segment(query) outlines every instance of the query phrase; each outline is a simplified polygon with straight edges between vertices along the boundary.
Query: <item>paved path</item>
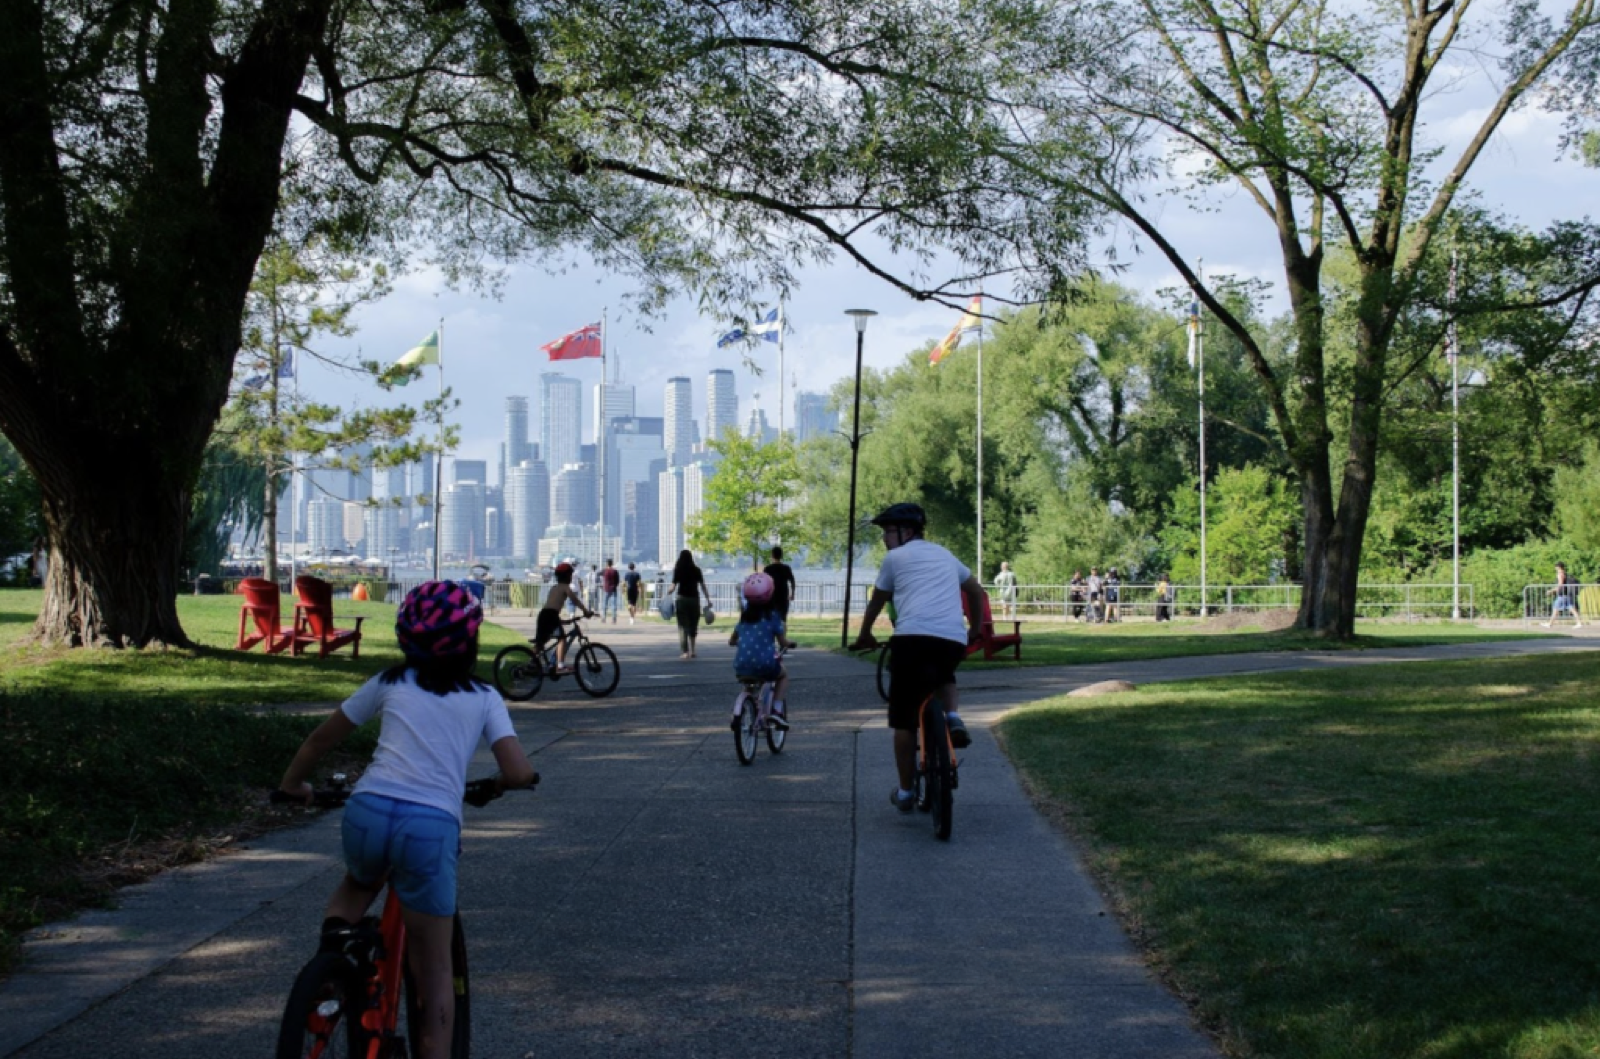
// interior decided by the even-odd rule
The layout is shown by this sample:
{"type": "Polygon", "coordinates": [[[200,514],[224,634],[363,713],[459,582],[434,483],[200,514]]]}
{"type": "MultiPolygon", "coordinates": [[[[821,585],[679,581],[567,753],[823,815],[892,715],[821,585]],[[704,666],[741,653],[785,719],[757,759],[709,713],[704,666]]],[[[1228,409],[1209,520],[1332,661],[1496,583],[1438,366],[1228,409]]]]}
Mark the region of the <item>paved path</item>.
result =
{"type": "MultiPolygon", "coordinates": [[[[1176,1000],[1151,979],[1083,872],[1074,850],[1032,809],[986,727],[1010,706],[1112,676],[1144,682],[1247,672],[1579,649],[1595,645],[1575,639],[1328,654],[1240,655],[1086,667],[970,672],[962,685],[975,743],[965,760],[953,842],[936,843],[924,816],[892,812],[890,745],[866,662],[806,650],[791,656],[795,728],[785,753],[738,767],[725,719],[734,694],[729,647],[704,637],[699,661],[679,662],[669,626],[652,622],[594,630],[622,655],[624,680],[615,697],[590,701],[564,680],[512,714],[545,784],[468,814],[460,898],[472,952],[476,1057],[842,1057],[882,1059],[970,1056],[1187,1059],[1217,1055],[1176,1000]]],[[[0,986],[0,1054],[34,1058],[266,1055],[292,974],[309,954],[324,900],[338,878],[336,815],[125,891],[119,907],[34,932],[19,974],[0,986]]]]}

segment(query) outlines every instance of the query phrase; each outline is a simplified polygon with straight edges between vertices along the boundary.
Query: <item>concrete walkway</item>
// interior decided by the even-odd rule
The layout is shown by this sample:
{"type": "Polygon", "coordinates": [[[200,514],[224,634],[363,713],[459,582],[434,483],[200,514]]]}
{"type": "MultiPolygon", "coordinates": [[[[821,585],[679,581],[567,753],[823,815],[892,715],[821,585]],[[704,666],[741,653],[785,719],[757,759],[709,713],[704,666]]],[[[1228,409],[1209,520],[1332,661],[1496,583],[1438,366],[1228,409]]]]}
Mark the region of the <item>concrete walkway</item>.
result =
{"type": "MultiPolygon", "coordinates": [[[[975,671],[964,676],[964,711],[976,739],[964,762],[952,842],[935,842],[925,816],[893,813],[890,742],[867,662],[808,650],[791,655],[793,730],[786,752],[739,767],[726,721],[732,700],[731,651],[720,636],[702,637],[699,661],[679,662],[671,628],[656,621],[592,629],[622,656],[623,682],[614,697],[591,701],[564,679],[512,714],[545,782],[535,794],[512,794],[482,811],[468,810],[460,897],[472,956],[474,1055],[481,1057],[659,1056],[896,1057],[1208,1057],[1217,1054],[1176,1000],[1151,978],[1085,875],[1074,851],[1032,808],[986,727],[1011,706],[1112,676],[1145,682],[1213,675],[1595,648],[1583,638],[1373,651],[1226,656],[1066,668],[975,671]]],[[[336,814],[123,892],[119,907],[33,932],[18,974],[0,987],[0,1056],[69,1057],[261,1055],[269,1052],[291,977],[312,950],[323,903],[338,877],[336,814]]]]}

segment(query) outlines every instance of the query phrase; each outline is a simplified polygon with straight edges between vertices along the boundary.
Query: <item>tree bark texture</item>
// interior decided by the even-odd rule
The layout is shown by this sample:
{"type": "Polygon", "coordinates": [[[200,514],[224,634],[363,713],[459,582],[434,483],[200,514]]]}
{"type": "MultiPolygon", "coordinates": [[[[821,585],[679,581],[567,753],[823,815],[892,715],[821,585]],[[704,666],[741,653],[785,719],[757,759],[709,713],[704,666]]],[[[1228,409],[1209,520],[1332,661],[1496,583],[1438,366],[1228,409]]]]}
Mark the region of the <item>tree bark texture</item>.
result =
{"type": "Polygon", "coordinates": [[[50,565],[36,639],[76,646],[191,645],[175,613],[183,535],[207,441],[228,394],[247,289],[277,210],[282,152],[294,96],[326,20],[328,0],[268,0],[221,74],[220,90],[211,94],[218,11],[204,0],[173,0],[152,53],[155,73],[140,88],[145,114],[142,169],[126,176],[129,192],[114,216],[73,223],[69,176],[63,172],[51,104],[42,8],[38,0],[0,0],[0,64],[8,73],[0,82],[0,244],[15,295],[11,313],[0,317],[0,426],[37,477],[43,495],[50,565]],[[220,103],[220,120],[210,125],[209,112],[220,103]]]}

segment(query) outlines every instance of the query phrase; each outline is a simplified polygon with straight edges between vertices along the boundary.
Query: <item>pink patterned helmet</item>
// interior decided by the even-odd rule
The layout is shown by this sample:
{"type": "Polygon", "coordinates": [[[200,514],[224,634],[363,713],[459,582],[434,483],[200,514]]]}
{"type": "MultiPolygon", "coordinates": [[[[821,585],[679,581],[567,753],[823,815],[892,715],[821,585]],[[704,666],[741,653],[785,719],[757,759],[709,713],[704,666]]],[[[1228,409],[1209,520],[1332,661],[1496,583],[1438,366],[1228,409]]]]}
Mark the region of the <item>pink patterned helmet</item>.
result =
{"type": "Polygon", "coordinates": [[[748,576],[743,583],[743,594],[746,600],[752,603],[766,603],[772,599],[775,588],[772,578],[768,574],[758,572],[748,576]]]}
{"type": "Polygon", "coordinates": [[[402,651],[410,658],[443,658],[465,653],[470,649],[483,619],[482,607],[478,599],[463,585],[450,581],[430,581],[422,584],[407,594],[397,613],[396,634],[402,651]]]}

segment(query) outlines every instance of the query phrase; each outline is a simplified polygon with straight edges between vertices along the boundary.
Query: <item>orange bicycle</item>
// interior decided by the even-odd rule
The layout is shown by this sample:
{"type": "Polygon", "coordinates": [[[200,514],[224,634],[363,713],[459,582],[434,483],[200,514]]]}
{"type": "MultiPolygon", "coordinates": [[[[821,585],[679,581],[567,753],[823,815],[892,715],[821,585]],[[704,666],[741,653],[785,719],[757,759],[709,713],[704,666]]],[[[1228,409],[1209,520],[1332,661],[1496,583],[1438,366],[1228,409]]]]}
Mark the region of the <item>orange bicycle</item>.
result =
{"type": "MultiPolygon", "coordinates": [[[[299,972],[289,995],[280,1026],[275,1059],[401,1059],[420,1050],[419,1011],[414,980],[406,959],[406,934],[399,897],[391,890],[386,891],[381,917],[367,916],[355,925],[323,934],[322,950],[299,972]],[[406,1012],[407,1035],[402,1037],[398,1028],[402,1003],[406,1012]]],[[[452,1059],[467,1059],[470,1048],[470,998],[465,941],[459,912],[454,919],[451,958],[456,1007],[451,1045],[452,1059]]],[[[313,804],[326,807],[342,806],[350,795],[342,776],[334,776],[331,786],[314,791],[313,804]]],[[[479,807],[498,796],[492,778],[468,782],[464,800],[479,807]]],[[[294,797],[274,790],[272,801],[298,803],[294,797]]]]}
{"type": "Polygon", "coordinates": [[[920,811],[930,813],[936,838],[947,841],[950,837],[953,825],[953,792],[959,785],[959,761],[956,757],[943,706],[934,695],[930,695],[919,708],[918,755],[915,791],[917,806],[920,811]]]}

